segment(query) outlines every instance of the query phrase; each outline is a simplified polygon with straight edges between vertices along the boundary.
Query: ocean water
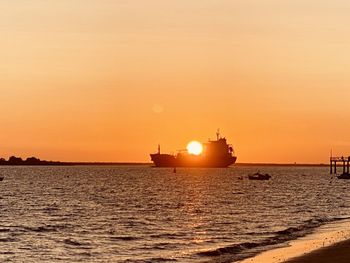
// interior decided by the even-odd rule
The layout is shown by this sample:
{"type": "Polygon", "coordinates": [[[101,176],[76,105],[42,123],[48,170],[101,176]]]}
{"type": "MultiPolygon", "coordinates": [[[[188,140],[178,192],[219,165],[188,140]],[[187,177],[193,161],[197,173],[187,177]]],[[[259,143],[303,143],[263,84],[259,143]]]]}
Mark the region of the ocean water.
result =
{"type": "Polygon", "coordinates": [[[0,184],[0,262],[232,262],[253,255],[257,252],[279,246],[287,241],[308,234],[320,225],[350,217],[350,180],[339,180],[330,176],[328,167],[233,167],[225,169],[178,169],[176,174],[172,169],[141,166],[74,166],[70,167],[0,167],[0,174],[6,178],[0,184]],[[271,174],[273,179],[267,181],[251,181],[247,179],[247,174],[258,171],[271,174]]]}

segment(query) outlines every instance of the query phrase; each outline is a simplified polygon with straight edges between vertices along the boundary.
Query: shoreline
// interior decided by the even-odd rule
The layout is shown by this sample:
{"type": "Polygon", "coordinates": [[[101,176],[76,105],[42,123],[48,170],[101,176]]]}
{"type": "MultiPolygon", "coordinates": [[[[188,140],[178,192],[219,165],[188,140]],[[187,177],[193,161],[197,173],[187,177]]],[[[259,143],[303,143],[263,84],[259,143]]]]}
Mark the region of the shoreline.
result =
{"type": "Polygon", "coordinates": [[[285,263],[326,263],[333,262],[342,263],[346,263],[350,261],[350,239],[346,239],[348,240],[341,241],[329,246],[315,250],[302,256],[296,257],[286,261],[283,262],[285,263]]]}
{"type": "Polygon", "coordinates": [[[240,263],[317,263],[336,262],[343,263],[350,261],[350,219],[345,219],[341,222],[334,222],[323,225],[316,229],[313,233],[297,239],[288,242],[280,247],[265,251],[253,257],[238,261],[240,263]]]}

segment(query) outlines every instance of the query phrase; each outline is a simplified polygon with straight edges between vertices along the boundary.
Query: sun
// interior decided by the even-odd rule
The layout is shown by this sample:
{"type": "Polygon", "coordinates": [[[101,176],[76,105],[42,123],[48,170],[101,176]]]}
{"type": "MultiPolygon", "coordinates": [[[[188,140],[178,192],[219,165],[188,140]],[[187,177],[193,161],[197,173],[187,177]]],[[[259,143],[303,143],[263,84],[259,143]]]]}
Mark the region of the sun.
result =
{"type": "Polygon", "coordinates": [[[202,153],[203,149],[203,147],[201,143],[197,141],[192,141],[187,145],[187,149],[188,153],[195,155],[200,155],[202,153]]]}

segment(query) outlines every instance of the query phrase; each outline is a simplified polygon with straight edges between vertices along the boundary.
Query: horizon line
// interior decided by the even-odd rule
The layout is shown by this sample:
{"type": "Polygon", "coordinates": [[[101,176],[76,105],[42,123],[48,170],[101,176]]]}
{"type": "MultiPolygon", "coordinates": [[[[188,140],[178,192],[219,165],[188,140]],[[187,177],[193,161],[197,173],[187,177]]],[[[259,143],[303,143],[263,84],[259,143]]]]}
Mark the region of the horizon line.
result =
{"type": "MultiPolygon", "coordinates": [[[[329,166],[329,164],[325,163],[272,163],[266,162],[262,163],[256,162],[240,162],[235,164],[228,167],[241,166],[329,166]]],[[[68,161],[70,162],[61,162],[64,163],[74,165],[153,165],[153,163],[151,162],[113,162],[95,161],[91,162],[85,161],[72,162],[68,161]]]]}

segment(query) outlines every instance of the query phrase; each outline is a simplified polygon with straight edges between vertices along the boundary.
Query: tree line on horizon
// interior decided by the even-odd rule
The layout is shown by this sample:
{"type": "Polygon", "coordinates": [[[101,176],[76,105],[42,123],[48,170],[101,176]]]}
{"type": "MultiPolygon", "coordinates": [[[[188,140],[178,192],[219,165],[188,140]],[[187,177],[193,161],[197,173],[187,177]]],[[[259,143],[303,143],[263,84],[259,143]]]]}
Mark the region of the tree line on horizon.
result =
{"type": "Polygon", "coordinates": [[[35,157],[31,157],[27,158],[24,160],[22,158],[14,156],[12,156],[7,160],[4,158],[0,158],[0,165],[60,165],[64,164],[64,163],[57,161],[52,161],[40,160],[40,159],[35,157]]]}

